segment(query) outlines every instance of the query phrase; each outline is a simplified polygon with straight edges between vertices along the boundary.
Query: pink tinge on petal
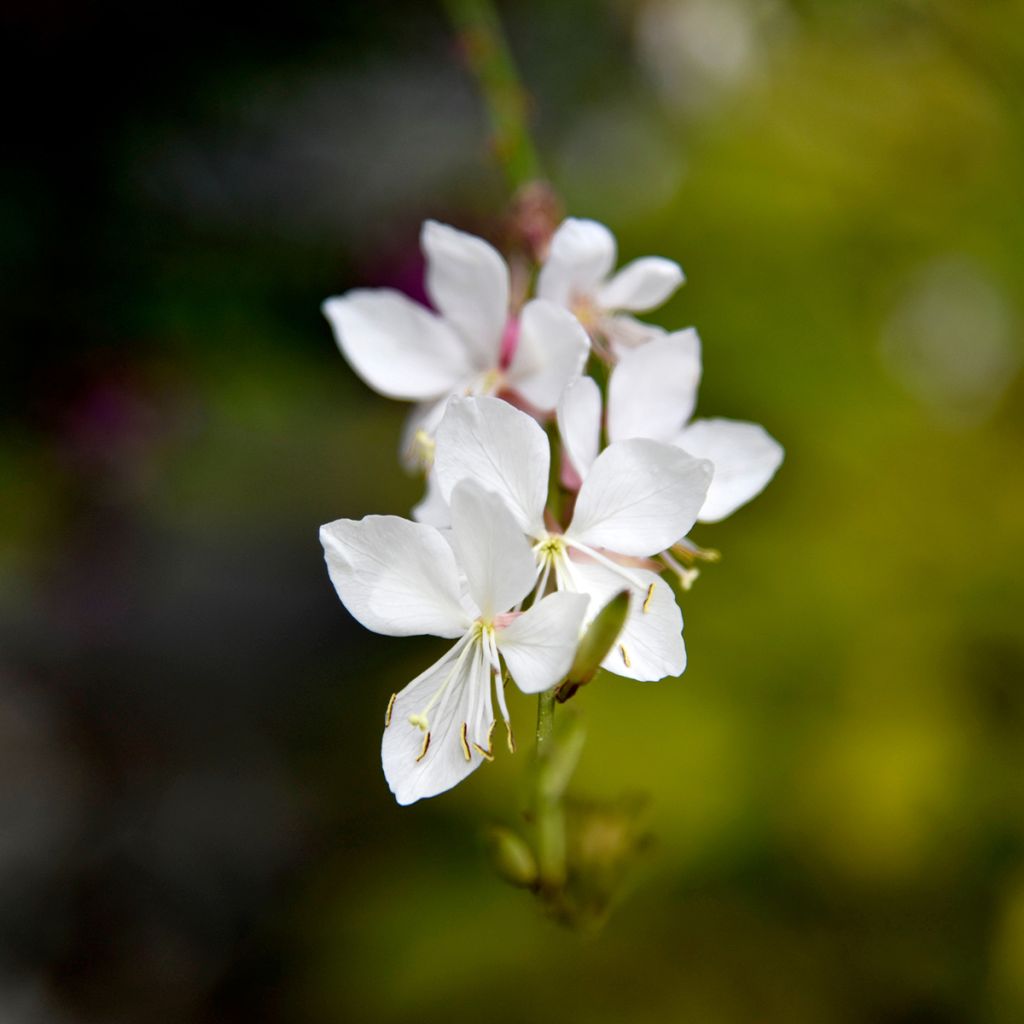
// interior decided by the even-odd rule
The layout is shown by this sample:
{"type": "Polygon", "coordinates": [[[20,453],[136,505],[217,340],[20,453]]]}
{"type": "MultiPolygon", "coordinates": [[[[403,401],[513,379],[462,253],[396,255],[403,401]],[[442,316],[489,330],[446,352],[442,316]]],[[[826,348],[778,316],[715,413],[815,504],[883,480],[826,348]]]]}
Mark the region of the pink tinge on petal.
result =
{"type": "Polygon", "coordinates": [[[510,366],[518,344],[520,328],[520,321],[518,317],[511,316],[507,321],[502,336],[499,361],[499,365],[502,370],[506,370],[510,366]]]}
{"type": "MultiPolygon", "coordinates": [[[[663,565],[653,558],[626,555],[606,549],[600,548],[597,551],[610,561],[625,568],[637,568],[659,573],[664,569],[663,565]]],[[[590,565],[599,564],[596,560],[586,553],[571,547],[568,553],[571,561],[590,565]]]]}
{"type": "Polygon", "coordinates": [[[582,479],[579,474],[566,455],[563,453],[561,461],[560,472],[560,481],[563,487],[572,492],[578,492],[582,484],[582,479]]]}
{"type": "Polygon", "coordinates": [[[515,611],[496,615],[493,622],[496,629],[503,629],[508,626],[523,613],[515,611]]]}
{"type": "Polygon", "coordinates": [[[552,413],[543,411],[529,403],[519,392],[502,386],[495,395],[510,405],[530,416],[542,425],[552,418],[552,413]]]}

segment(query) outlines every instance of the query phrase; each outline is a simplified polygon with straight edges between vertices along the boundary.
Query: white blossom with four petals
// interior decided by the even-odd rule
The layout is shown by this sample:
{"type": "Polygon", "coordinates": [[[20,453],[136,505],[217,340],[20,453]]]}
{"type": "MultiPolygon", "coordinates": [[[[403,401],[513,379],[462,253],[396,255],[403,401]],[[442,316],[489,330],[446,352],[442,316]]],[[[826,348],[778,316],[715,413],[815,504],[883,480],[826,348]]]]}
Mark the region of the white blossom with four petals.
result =
{"type": "Polygon", "coordinates": [[[668,583],[641,565],[689,532],[704,501],[712,475],[712,464],[661,442],[645,439],[626,440],[611,445],[595,459],[577,497],[571,522],[563,531],[545,519],[551,454],[547,436],[533,419],[499,399],[485,398],[452,399],[438,428],[434,472],[441,495],[447,500],[467,478],[500,497],[524,535],[529,536],[541,575],[537,593],[543,593],[552,573],[558,590],[590,595],[587,623],[616,592],[628,587],[633,593],[629,614],[617,644],[602,663],[610,670],[637,680],[655,680],[682,673],[686,663],[681,614],[668,583]]]}
{"type": "Polygon", "coordinates": [[[436,312],[393,289],[355,289],[322,304],[340,349],[352,368],[371,387],[386,397],[417,402],[404,430],[401,451],[408,466],[423,460],[422,444],[428,446],[448,396],[459,394],[493,394],[510,390],[541,412],[553,410],[566,385],[581,373],[589,351],[589,338],[579,322],[562,305],[539,298],[526,303],[516,317],[509,312],[510,274],[504,258],[485,240],[428,219],[421,230],[421,244],[426,260],[426,290],[436,312]]]}
{"type": "MultiPolygon", "coordinates": [[[[703,523],[719,522],[760,493],[771,480],[784,458],[783,449],[759,424],[718,418],[692,420],[701,376],[701,347],[698,333],[692,328],[651,340],[647,345],[624,354],[611,372],[608,388],[606,427],[609,441],[614,444],[633,438],[647,438],[667,443],[714,464],[714,476],[697,519],[703,523]]],[[[592,378],[581,378],[566,390],[558,407],[558,422],[566,453],[579,476],[585,481],[598,457],[602,412],[601,395],[592,378]]]]}
{"type": "Polygon", "coordinates": [[[498,496],[465,479],[450,492],[451,543],[435,528],[392,516],[368,516],[358,521],[343,519],[325,525],[319,530],[330,577],[347,610],[366,628],[389,636],[433,635],[457,641],[447,653],[392,698],[387,708],[381,754],[385,777],[399,804],[405,805],[450,789],[492,756],[492,736],[495,719],[492,692],[508,730],[509,747],[514,747],[501,674],[501,661],[523,693],[540,693],[556,685],[571,668],[588,600],[579,594],[553,593],[520,614],[514,611],[534,586],[538,572],[532,552],[518,524],[498,496]]]}
{"type": "Polygon", "coordinates": [[[636,320],[631,314],[649,311],[662,305],[686,279],[682,270],[673,260],[653,256],[636,259],[613,274],[617,251],[616,240],[607,227],[593,220],[567,217],[552,236],[548,255],[538,275],[537,294],[543,298],[571,310],[589,331],[606,339],[615,357],[665,332],[659,327],[636,320]]]}

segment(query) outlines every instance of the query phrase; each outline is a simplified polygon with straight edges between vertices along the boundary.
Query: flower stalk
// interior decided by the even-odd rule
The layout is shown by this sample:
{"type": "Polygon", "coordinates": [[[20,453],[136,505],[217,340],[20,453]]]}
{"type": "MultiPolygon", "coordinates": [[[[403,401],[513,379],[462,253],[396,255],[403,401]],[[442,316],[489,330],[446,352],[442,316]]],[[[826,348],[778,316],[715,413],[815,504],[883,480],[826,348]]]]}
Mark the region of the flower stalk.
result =
{"type": "Polygon", "coordinates": [[[540,176],[539,161],[529,133],[528,118],[529,97],[522,84],[494,6],[489,0],[446,0],[445,6],[467,64],[477,81],[491,126],[493,151],[512,188],[515,189],[540,176]]]}
{"type": "Polygon", "coordinates": [[[556,690],[552,689],[538,695],[537,725],[536,730],[537,754],[539,757],[551,738],[554,726],[555,696],[556,690]]]}

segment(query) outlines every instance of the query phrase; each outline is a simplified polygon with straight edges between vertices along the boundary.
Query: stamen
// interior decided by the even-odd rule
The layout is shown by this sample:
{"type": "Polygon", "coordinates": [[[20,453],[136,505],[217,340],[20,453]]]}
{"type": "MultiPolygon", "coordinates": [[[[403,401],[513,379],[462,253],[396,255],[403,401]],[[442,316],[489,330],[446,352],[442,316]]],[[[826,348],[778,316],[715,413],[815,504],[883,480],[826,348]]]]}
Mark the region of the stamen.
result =
{"type": "Polygon", "coordinates": [[[718,562],[721,557],[720,552],[714,549],[700,547],[688,538],[684,538],[669,549],[671,553],[684,563],[692,565],[694,561],[718,562]]]}
{"type": "Polygon", "coordinates": [[[566,537],[566,544],[584,553],[629,582],[633,587],[642,588],[643,584],[638,578],[621,566],[587,545],[566,537]]]}
{"type": "Polygon", "coordinates": [[[572,568],[571,558],[563,551],[555,562],[556,582],[557,589],[580,593],[582,589],[579,585],[572,568]]]}
{"type": "MultiPolygon", "coordinates": [[[[495,672],[494,683],[498,706],[507,730],[507,743],[510,753],[515,753],[516,745],[510,721],[510,717],[504,693],[504,680],[500,672],[495,672]]],[[[493,656],[493,661],[498,662],[498,651],[495,637],[493,632],[488,635],[488,640],[493,656]]],[[[492,720],[488,735],[488,748],[493,750],[491,735],[496,723],[492,720]]]]}
{"type": "Polygon", "coordinates": [[[431,734],[428,730],[425,734],[421,750],[419,754],[415,759],[417,763],[423,760],[430,746],[431,734]]]}
{"type": "Polygon", "coordinates": [[[626,649],[624,645],[620,643],[619,648],[624,664],[627,668],[631,667],[631,663],[626,649]]]}
{"type": "Polygon", "coordinates": [[[700,570],[695,567],[691,568],[687,568],[680,564],[668,551],[661,553],[661,558],[665,565],[673,571],[677,576],[683,589],[689,591],[700,574],[700,570]]]}
{"type": "Polygon", "coordinates": [[[385,716],[385,728],[389,727],[391,723],[393,709],[397,697],[397,693],[393,693],[388,703],[385,716]]]}
{"type": "Polygon", "coordinates": [[[655,583],[652,582],[649,587],[646,598],[643,603],[642,610],[644,614],[648,613],[655,589],[655,583]]]}
{"type": "Polygon", "coordinates": [[[500,673],[500,665],[499,656],[496,644],[495,632],[493,628],[486,631],[483,644],[484,656],[494,673],[500,673]]]}
{"type": "Polygon", "coordinates": [[[467,740],[467,734],[468,724],[464,721],[461,728],[460,740],[464,756],[467,762],[471,760],[471,754],[467,740]]]}
{"type": "Polygon", "coordinates": [[[551,566],[551,558],[545,558],[539,581],[534,593],[534,601],[540,601],[545,595],[549,578],[551,566]]]}
{"type": "MultiPolygon", "coordinates": [[[[496,672],[494,678],[495,691],[500,712],[504,720],[508,722],[510,718],[504,692],[504,678],[500,672],[496,672]]],[[[497,660],[498,654],[496,644],[492,639],[492,643],[494,647],[494,659],[497,660]]]]}
{"type": "MultiPolygon", "coordinates": [[[[492,718],[487,735],[487,747],[486,749],[473,740],[472,746],[487,760],[494,761],[492,741],[492,736],[496,722],[492,718]]],[[[465,725],[464,727],[464,736],[465,734],[465,725]]]]}
{"type": "Polygon", "coordinates": [[[411,714],[408,718],[409,723],[424,732],[429,731],[429,720],[428,715],[440,699],[446,696],[453,680],[459,672],[464,660],[471,647],[472,633],[467,633],[451,650],[446,657],[451,658],[458,652],[451,669],[447,674],[444,680],[434,693],[422,711],[411,714]]]}

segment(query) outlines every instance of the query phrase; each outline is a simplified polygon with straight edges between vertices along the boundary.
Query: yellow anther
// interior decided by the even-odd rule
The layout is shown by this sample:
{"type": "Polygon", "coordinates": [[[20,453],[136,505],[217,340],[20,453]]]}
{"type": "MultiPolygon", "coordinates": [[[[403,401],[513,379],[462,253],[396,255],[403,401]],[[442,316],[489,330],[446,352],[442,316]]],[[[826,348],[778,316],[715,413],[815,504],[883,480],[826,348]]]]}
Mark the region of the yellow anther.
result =
{"type": "Polygon", "coordinates": [[[684,590],[689,591],[700,574],[700,570],[696,568],[684,570],[678,574],[681,585],[684,590]]]}
{"type": "Polygon", "coordinates": [[[506,721],[507,739],[507,745],[510,752],[514,754],[516,751],[516,745],[515,740],[510,723],[506,721]]]}
{"type": "Polygon", "coordinates": [[[627,668],[631,667],[631,663],[626,649],[624,645],[620,643],[619,646],[619,650],[623,660],[624,664],[627,668]]]}
{"type": "Polygon", "coordinates": [[[669,552],[686,565],[692,565],[695,561],[718,562],[721,557],[720,553],[717,549],[703,548],[686,539],[669,548],[669,552]]]}
{"type": "Polygon", "coordinates": [[[460,740],[464,756],[467,762],[471,760],[471,754],[467,739],[467,732],[468,726],[466,722],[463,722],[461,729],[460,740]]]}
{"type": "Polygon", "coordinates": [[[391,723],[393,709],[397,697],[397,693],[393,693],[388,703],[385,718],[385,728],[389,727],[391,723]]]}
{"type": "Polygon", "coordinates": [[[473,746],[487,761],[493,761],[494,759],[492,751],[488,749],[486,750],[477,743],[473,742],[473,746]]]}
{"type": "Polygon", "coordinates": [[[653,596],[655,588],[655,583],[652,582],[649,587],[642,607],[642,611],[645,615],[648,612],[653,596]]]}
{"type": "Polygon", "coordinates": [[[426,715],[421,713],[414,713],[409,716],[408,720],[410,724],[418,728],[423,732],[427,732],[429,728],[429,721],[426,715]]]}
{"type": "Polygon", "coordinates": [[[421,750],[419,754],[415,759],[418,764],[425,756],[430,745],[431,735],[429,731],[425,733],[425,734],[421,750]]]}

